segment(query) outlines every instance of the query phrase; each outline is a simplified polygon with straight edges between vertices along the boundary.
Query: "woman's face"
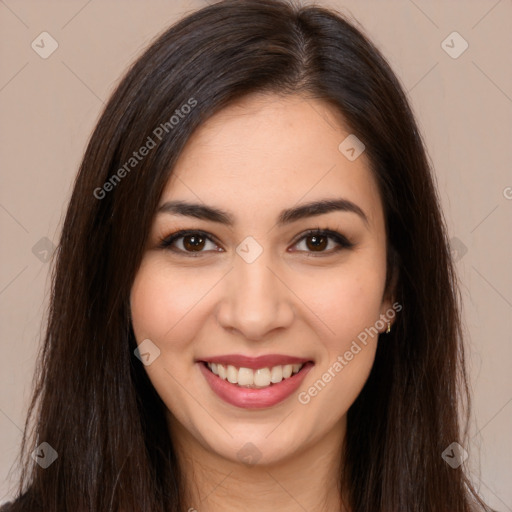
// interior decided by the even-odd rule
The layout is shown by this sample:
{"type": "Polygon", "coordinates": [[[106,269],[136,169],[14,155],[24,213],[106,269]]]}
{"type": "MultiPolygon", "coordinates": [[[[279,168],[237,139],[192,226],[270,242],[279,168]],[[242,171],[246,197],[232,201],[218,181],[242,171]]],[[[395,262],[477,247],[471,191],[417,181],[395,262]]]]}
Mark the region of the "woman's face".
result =
{"type": "Polygon", "coordinates": [[[162,195],[146,251],[131,290],[131,308],[134,331],[149,378],[168,409],[171,436],[234,462],[271,463],[290,457],[326,438],[337,439],[344,434],[346,412],[362,389],[373,363],[378,336],[388,326],[382,319],[392,311],[392,300],[383,296],[386,271],[386,237],[382,204],[364,152],[354,160],[360,147],[343,140],[349,135],[327,103],[295,96],[250,96],[210,118],[189,140],[162,195]],[[180,230],[190,230],[189,234],[169,238],[180,230]],[[307,233],[311,230],[330,230],[326,233],[307,233]]]}

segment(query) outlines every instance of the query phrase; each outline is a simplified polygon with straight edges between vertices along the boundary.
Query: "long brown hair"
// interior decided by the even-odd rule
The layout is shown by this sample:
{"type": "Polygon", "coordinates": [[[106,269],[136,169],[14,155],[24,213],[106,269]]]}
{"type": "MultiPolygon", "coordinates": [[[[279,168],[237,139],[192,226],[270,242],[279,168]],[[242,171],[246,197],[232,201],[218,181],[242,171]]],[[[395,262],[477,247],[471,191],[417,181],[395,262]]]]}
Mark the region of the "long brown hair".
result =
{"type": "Polygon", "coordinates": [[[41,351],[34,395],[27,420],[21,453],[24,468],[14,511],[185,511],[183,479],[165,420],[165,407],[133,352],[136,345],[130,321],[129,295],[161,193],[184,146],[195,129],[217,111],[250,93],[302,94],[329,102],[364,145],[383,200],[388,238],[388,283],[397,275],[395,299],[404,306],[385,342],[379,344],[373,369],[361,393],[348,412],[347,435],[340,486],[349,489],[344,500],[354,512],[436,511],[463,512],[484,509],[461,465],[454,469],[443,460],[442,453],[453,441],[465,446],[469,406],[460,317],[460,298],[445,225],[423,143],[401,85],[376,47],[356,28],[335,11],[276,0],[224,0],[190,14],[162,34],[132,66],[111,97],[91,137],[74,186],[56,255],[47,328],[41,351]],[[59,454],[57,460],[46,470],[31,461],[30,452],[44,440],[59,454]],[[149,145],[154,144],[143,158],[132,160],[134,151],[149,145]]]}

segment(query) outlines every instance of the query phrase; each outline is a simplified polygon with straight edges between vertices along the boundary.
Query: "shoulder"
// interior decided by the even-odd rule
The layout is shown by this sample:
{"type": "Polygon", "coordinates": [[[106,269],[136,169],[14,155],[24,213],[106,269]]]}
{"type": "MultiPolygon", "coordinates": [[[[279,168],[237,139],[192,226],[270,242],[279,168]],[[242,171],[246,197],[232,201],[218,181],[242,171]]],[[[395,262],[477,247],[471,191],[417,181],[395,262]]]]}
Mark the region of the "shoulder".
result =
{"type": "Polygon", "coordinates": [[[31,512],[37,510],[19,500],[8,502],[0,505],[0,512],[31,512]]]}
{"type": "Polygon", "coordinates": [[[0,505],[0,512],[39,512],[40,508],[30,499],[30,494],[26,493],[21,496],[16,498],[11,498],[11,501],[1,504],[0,505]]]}

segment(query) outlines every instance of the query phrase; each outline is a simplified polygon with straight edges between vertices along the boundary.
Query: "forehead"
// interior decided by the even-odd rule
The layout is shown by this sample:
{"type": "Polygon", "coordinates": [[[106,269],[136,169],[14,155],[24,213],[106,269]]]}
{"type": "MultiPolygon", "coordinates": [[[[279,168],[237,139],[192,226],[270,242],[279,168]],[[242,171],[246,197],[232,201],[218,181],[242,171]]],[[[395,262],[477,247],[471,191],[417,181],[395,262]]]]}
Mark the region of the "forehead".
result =
{"type": "Polygon", "coordinates": [[[272,214],[297,203],[343,197],[358,204],[366,213],[372,225],[382,220],[382,207],[377,185],[364,153],[354,161],[347,159],[339,149],[339,145],[351,132],[342,124],[341,117],[332,105],[320,100],[296,96],[260,95],[249,96],[225,108],[210,118],[193,133],[178,160],[162,196],[162,202],[175,199],[205,202],[233,212],[236,217],[254,220],[257,213],[275,220],[272,214]]]}

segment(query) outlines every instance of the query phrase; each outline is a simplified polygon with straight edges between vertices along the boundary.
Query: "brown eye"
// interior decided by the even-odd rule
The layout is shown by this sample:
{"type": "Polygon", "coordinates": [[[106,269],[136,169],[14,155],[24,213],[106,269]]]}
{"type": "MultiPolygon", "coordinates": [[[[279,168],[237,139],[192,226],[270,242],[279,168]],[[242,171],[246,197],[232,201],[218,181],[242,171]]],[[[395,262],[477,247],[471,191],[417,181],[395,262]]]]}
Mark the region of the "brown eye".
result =
{"type": "Polygon", "coordinates": [[[186,256],[200,256],[206,252],[216,251],[217,252],[222,251],[217,244],[213,241],[212,237],[200,231],[193,231],[181,230],[169,236],[160,242],[160,248],[168,249],[174,252],[182,254],[186,256]]]}
{"type": "Polygon", "coordinates": [[[307,255],[320,256],[325,255],[327,256],[343,249],[349,249],[354,246],[354,243],[350,242],[346,237],[336,231],[321,229],[307,231],[298,241],[295,245],[298,249],[298,252],[302,252],[307,255]]]}
{"type": "Polygon", "coordinates": [[[186,251],[201,251],[204,247],[206,239],[200,235],[195,234],[193,235],[187,235],[183,237],[183,246],[186,251]]]}
{"type": "Polygon", "coordinates": [[[327,247],[328,243],[328,237],[324,236],[314,235],[309,235],[306,239],[306,246],[312,251],[323,251],[327,247]]]}

